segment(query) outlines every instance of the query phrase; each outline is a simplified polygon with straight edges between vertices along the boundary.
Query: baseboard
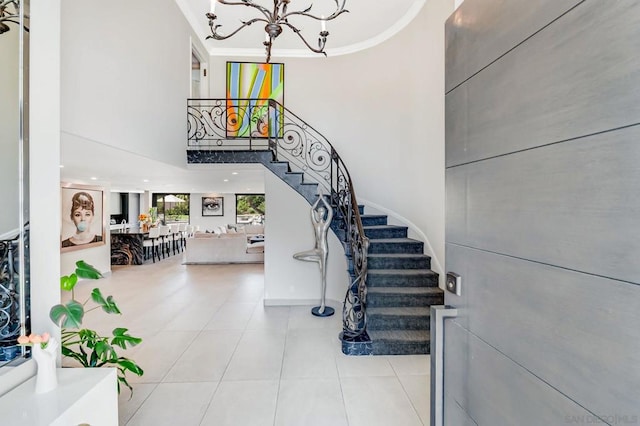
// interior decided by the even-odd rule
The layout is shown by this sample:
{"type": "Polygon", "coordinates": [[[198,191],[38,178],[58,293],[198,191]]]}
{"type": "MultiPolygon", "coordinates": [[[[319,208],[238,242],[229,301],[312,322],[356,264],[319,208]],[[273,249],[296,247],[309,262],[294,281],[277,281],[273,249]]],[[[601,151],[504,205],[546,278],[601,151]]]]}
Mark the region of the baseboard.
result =
{"type": "MultiPolygon", "coordinates": [[[[320,304],[320,299],[264,299],[264,306],[316,306],[320,304]]],[[[326,305],[332,307],[337,310],[341,310],[342,303],[334,300],[326,299],[326,305]],[[340,306],[340,309],[336,308],[340,306]]]]}

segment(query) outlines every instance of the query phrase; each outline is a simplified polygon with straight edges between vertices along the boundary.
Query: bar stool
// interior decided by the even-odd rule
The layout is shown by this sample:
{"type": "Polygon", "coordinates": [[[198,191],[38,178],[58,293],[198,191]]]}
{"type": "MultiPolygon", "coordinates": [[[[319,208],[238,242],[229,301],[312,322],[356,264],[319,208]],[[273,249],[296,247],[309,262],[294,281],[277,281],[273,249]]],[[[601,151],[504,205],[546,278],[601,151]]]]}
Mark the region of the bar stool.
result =
{"type": "Polygon", "coordinates": [[[160,262],[160,255],[158,251],[159,247],[160,235],[160,231],[158,227],[149,229],[149,234],[147,239],[143,240],[143,246],[145,250],[145,260],[148,260],[149,256],[149,251],[151,251],[151,255],[155,264],[156,254],[160,262]]]}
{"type": "Polygon", "coordinates": [[[169,226],[161,225],[160,227],[159,225],[159,230],[161,241],[163,260],[165,257],[165,252],[169,257],[170,255],[169,247],[170,241],[169,237],[170,233],[170,228],[169,226]]]}
{"type": "Polygon", "coordinates": [[[178,227],[180,246],[181,251],[185,251],[184,250],[186,246],[187,228],[187,224],[185,223],[180,223],[178,227]]]}
{"type": "Polygon", "coordinates": [[[171,248],[173,251],[174,256],[176,252],[181,250],[178,246],[180,243],[180,224],[176,223],[169,225],[169,232],[171,235],[171,248]]]}

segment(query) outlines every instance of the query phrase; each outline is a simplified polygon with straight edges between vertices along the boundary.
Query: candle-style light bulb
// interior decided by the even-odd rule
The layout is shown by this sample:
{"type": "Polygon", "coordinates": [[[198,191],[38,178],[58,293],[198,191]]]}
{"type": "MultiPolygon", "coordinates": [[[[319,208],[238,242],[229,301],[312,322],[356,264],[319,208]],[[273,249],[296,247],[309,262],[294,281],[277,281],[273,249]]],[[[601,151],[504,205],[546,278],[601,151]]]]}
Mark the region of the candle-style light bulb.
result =
{"type": "Polygon", "coordinates": [[[322,32],[326,32],[326,22],[325,17],[323,14],[321,17],[321,30],[322,32]]]}
{"type": "Polygon", "coordinates": [[[270,43],[270,37],[269,33],[266,33],[265,31],[265,43],[270,43]]]}
{"type": "Polygon", "coordinates": [[[217,0],[211,0],[210,3],[210,12],[211,14],[215,14],[215,10],[217,2],[217,0]]]}

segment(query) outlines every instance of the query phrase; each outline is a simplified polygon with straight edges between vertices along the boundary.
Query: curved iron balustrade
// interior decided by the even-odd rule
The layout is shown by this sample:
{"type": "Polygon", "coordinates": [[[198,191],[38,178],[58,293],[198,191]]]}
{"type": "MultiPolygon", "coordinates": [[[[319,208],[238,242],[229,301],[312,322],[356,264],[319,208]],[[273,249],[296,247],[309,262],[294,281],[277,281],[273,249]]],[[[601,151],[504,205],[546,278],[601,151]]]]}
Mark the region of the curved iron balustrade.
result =
{"type": "Polygon", "coordinates": [[[330,142],[321,134],[277,101],[269,99],[188,99],[188,147],[210,150],[271,150],[276,161],[287,161],[294,171],[304,172],[305,180],[318,183],[329,196],[335,211],[332,227],[342,237],[351,258],[350,270],[354,278],[346,292],[343,309],[343,340],[358,341],[367,339],[366,333],[367,259],[369,241],[364,232],[352,180],[346,166],[330,142]]]}

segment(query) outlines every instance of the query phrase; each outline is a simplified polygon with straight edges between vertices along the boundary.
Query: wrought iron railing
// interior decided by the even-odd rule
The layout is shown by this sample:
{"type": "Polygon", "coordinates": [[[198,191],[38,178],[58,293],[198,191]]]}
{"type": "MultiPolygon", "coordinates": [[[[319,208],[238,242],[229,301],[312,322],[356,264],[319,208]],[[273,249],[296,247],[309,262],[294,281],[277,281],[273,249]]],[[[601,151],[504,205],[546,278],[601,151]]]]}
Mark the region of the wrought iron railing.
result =
{"type": "Polygon", "coordinates": [[[343,308],[343,340],[357,340],[366,337],[366,297],[367,257],[369,242],[364,232],[352,180],[345,164],[329,141],[321,134],[278,102],[268,99],[188,99],[188,145],[190,149],[219,150],[271,150],[275,161],[287,161],[293,170],[304,173],[305,181],[318,183],[324,194],[330,194],[330,201],[335,211],[332,227],[343,240],[350,255],[350,269],[353,279],[346,293],[343,308]]]}
{"type": "Polygon", "coordinates": [[[24,347],[17,345],[17,338],[30,328],[29,314],[29,300],[28,265],[20,265],[25,258],[20,251],[28,250],[28,225],[23,234],[24,239],[21,244],[20,234],[13,238],[0,241],[0,363],[10,361],[24,354],[24,347]],[[25,275],[25,285],[21,285],[20,271],[25,275]]]}

